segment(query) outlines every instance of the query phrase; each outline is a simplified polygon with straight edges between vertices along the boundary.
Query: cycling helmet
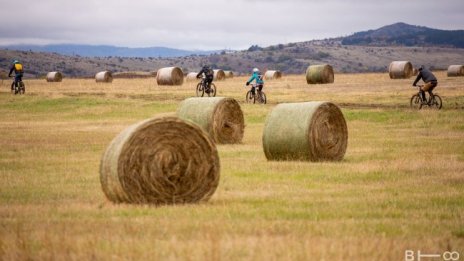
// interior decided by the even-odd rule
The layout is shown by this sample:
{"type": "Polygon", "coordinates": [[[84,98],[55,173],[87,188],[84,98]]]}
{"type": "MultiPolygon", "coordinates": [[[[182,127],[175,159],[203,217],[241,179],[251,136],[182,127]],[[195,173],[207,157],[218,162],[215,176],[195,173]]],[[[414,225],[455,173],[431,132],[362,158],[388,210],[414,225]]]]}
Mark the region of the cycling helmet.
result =
{"type": "Polygon", "coordinates": [[[253,71],[253,73],[258,72],[259,72],[259,69],[258,68],[254,68],[253,71]]]}
{"type": "Polygon", "coordinates": [[[12,63],[13,64],[19,63],[19,61],[17,60],[13,60],[12,63]]]}

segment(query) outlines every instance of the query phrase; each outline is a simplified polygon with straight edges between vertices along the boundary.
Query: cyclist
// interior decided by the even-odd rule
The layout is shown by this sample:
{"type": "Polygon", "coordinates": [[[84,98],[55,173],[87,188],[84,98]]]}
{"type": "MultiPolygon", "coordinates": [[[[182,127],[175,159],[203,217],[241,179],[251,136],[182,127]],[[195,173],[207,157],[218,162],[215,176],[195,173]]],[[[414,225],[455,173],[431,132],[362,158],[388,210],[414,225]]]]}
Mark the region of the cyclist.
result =
{"type": "Polygon", "coordinates": [[[425,92],[427,91],[429,94],[431,98],[433,89],[438,85],[437,79],[431,71],[422,66],[418,69],[419,73],[413,83],[413,86],[416,86],[417,82],[422,79],[425,84],[420,88],[420,96],[421,94],[423,100],[426,101],[425,92]]]}
{"type": "Polygon", "coordinates": [[[18,60],[14,60],[12,63],[12,67],[10,69],[10,73],[9,71],[8,77],[11,77],[12,72],[14,71],[15,73],[14,85],[12,84],[11,88],[13,91],[14,87],[18,87],[18,83],[22,81],[23,73],[23,66],[18,60]]]}
{"type": "MultiPolygon", "coordinates": [[[[256,82],[256,87],[258,87],[258,91],[261,92],[264,86],[263,76],[260,72],[258,68],[254,68],[252,71],[252,75],[250,79],[246,82],[246,86],[248,86],[254,79],[256,82]]],[[[251,90],[253,97],[255,94],[255,88],[253,87],[252,86],[251,90]]]]}
{"type": "Polygon", "coordinates": [[[205,92],[208,93],[210,92],[210,87],[212,82],[214,78],[214,71],[208,65],[204,65],[201,70],[197,75],[196,78],[200,79],[203,73],[205,77],[204,83],[205,85],[205,92]]]}

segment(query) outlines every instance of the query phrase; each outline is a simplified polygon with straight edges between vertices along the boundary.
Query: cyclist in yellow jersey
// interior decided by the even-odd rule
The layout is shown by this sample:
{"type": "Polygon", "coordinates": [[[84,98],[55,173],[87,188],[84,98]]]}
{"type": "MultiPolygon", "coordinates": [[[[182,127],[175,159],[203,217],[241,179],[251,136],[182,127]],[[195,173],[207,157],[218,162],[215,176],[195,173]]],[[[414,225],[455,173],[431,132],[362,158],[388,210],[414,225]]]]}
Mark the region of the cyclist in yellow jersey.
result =
{"type": "Polygon", "coordinates": [[[16,88],[17,86],[18,88],[18,83],[22,81],[23,73],[24,73],[23,69],[23,65],[17,60],[15,60],[12,62],[12,66],[8,75],[9,78],[14,70],[15,74],[14,86],[12,84],[12,91],[15,85],[16,88]]]}

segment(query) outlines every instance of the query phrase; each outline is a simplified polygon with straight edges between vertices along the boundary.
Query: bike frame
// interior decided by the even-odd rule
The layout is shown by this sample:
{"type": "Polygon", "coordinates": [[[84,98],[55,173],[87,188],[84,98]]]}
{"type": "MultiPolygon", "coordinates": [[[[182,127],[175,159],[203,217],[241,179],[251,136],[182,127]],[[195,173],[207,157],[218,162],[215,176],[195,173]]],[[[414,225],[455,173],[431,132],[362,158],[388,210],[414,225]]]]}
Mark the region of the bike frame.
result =
{"type": "Polygon", "coordinates": [[[434,94],[433,91],[427,91],[429,94],[428,100],[426,95],[424,93],[425,99],[425,101],[420,93],[422,92],[421,88],[424,85],[417,85],[416,87],[420,88],[419,89],[418,93],[415,94],[411,97],[410,104],[411,107],[416,107],[417,105],[419,110],[420,109],[424,106],[433,107],[439,109],[443,108],[442,107],[442,101],[441,97],[437,94],[434,94]],[[419,102],[420,104],[417,103],[419,102]]]}
{"type": "Polygon", "coordinates": [[[433,95],[434,97],[433,91],[422,91],[422,89],[421,88],[425,85],[417,85],[415,86],[419,88],[417,89],[419,89],[417,94],[419,97],[421,101],[422,102],[426,102],[425,103],[429,101],[433,98],[433,95]],[[428,94],[428,98],[427,100],[427,96],[426,94],[425,97],[426,100],[424,101],[422,97],[421,92],[428,93],[429,95],[428,94]]]}

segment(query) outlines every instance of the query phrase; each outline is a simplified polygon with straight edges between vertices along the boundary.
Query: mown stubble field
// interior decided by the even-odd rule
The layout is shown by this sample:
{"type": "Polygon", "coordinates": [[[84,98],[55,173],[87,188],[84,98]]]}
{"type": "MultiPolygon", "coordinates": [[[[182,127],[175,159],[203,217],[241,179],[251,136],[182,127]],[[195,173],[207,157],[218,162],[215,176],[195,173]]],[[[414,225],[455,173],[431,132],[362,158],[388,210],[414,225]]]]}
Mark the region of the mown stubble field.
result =
{"type": "Polygon", "coordinates": [[[94,80],[64,79],[62,83],[47,83],[43,80],[26,80],[27,94],[21,97],[9,94],[9,84],[5,82],[0,87],[0,260],[404,260],[406,250],[437,254],[456,251],[464,259],[464,78],[447,78],[445,72],[437,72],[439,85],[436,91],[444,99],[444,108],[440,111],[427,109],[415,111],[409,109],[409,99],[416,90],[411,87],[412,80],[390,80],[387,74],[336,74],[335,84],[308,86],[303,75],[288,76],[281,80],[265,82],[269,105],[243,104],[246,89],[244,76],[217,83],[219,96],[233,97],[239,100],[245,115],[246,128],[243,143],[236,145],[218,145],[221,163],[221,179],[217,191],[209,202],[197,205],[160,206],[113,204],[106,199],[101,189],[98,174],[101,155],[111,140],[128,125],[157,115],[174,113],[180,101],[194,94],[194,83],[186,83],[181,87],[160,87],[151,79],[115,79],[112,84],[96,84],[94,80]],[[278,102],[330,100],[341,107],[348,125],[349,139],[345,159],[340,162],[268,162],[263,154],[261,138],[265,117],[278,102]]]}

